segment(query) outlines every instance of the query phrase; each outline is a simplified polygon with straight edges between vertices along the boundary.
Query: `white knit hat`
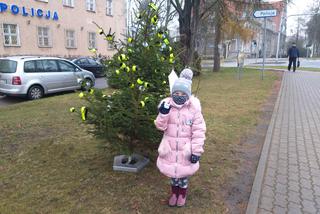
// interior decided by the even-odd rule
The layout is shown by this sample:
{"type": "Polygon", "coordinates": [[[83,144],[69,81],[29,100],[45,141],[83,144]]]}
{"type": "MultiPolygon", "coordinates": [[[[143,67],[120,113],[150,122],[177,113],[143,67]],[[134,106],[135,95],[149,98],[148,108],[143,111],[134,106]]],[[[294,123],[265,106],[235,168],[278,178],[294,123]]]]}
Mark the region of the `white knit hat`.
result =
{"type": "Polygon", "coordinates": [[[188,95],[189,98],[191,95],[191,89],[193,74],[192,70],[188,68],[186,68],[180,73],[180,77],[175,81],[173,86],[172,89],[172,94],[177,91],[180,91],[188,95]]]}

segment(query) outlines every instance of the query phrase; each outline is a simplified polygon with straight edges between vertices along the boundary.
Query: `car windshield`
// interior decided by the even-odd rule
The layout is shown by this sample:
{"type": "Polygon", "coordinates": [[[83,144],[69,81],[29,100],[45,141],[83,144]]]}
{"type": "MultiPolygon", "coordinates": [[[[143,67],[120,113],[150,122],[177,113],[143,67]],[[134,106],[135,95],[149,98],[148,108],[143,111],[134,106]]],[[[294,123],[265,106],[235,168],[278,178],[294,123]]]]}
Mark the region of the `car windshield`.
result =
{"type": "Polygon", "coordinates": [[[17,66],[17,62],[15,61],[4,59],[0,59],[0,73],[15,73],[16,71],[17,66]]]}

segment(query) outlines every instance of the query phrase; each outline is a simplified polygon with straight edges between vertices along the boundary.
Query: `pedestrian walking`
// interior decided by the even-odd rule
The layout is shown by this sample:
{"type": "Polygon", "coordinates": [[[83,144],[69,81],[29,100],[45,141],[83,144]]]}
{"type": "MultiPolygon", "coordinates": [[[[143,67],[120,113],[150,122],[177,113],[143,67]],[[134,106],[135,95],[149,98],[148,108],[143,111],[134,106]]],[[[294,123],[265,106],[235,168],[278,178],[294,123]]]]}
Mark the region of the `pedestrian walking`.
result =
{"type": "Polygon", "coordinates": [[[288,67],[288,71],[292,70],[291,69],[292,63],[293,65],[293,72],[297,71],[296,70],[297,64],[297,58],[299,61],[299,51],[297,47],[296,48],[296,43],[292,43],[292,47],[290,48],[289,48],[288,52],[289,62],[288,67]]]}
{"type": "Polygon", "coordinates": [[[187,68],[182,71],[179,78],[174,82],[172,89],[171,97],[165,98],[161,103],[159,109],[159,113],[155,122],[156,128],[164,132],[163,137],[158,149],[159,155],[157,159],[157,166],[161,173],[171,178],[171,195],[168,202],[169,206],[176,206],[180,207],[185,205],[189,179],[199,168],[199,164],[200,156],[204,151],[203,147],[205,138],[206,126],[201,110],[200,100],[191,95],[191,90],[193,71],[187,68]]]}

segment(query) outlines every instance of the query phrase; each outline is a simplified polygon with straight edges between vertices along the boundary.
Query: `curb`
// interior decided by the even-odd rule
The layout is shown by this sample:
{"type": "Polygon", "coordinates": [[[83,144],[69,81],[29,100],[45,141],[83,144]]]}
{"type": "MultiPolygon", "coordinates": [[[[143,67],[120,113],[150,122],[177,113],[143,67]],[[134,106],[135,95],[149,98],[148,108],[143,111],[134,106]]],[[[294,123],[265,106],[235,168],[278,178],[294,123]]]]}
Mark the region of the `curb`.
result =
{"type": "Polygon", "coordinates": [[[249,200],[247,207],[246,214],[256,214],[257,212],[260,199],[260,195],[262,187],[265,171],[271,144],[272,136],[277,115],[280,103],[280,100],[282,95],[282,91],[284,86],[283,81],[284,83],[286,77],[286,73],[285,72],[282,80],[280,89],[277,100],[275,105],[270,123],[268,129],[263,147],[261,153],[256,173],[251,192],[249,200]]]}

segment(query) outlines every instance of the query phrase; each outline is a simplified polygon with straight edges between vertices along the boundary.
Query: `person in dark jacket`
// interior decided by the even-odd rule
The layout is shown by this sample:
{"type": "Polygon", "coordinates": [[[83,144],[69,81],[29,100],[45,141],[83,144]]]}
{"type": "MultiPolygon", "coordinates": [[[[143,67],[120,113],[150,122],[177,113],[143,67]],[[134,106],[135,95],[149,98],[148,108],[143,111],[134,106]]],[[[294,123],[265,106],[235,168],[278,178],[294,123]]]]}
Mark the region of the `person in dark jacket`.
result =
{"type": "Polygon", "coordinates": [[[297,47],[296,48],[296,43],[292,43],[292,47],[290,49],[289,47],[288,54],[289,60],[288,71],[292,70],[291,69],[292,63],[293,65],[293,72],[297,71],[296,70],[296,67],[297,57],[299,61],[299,51],[297,47]]]}

